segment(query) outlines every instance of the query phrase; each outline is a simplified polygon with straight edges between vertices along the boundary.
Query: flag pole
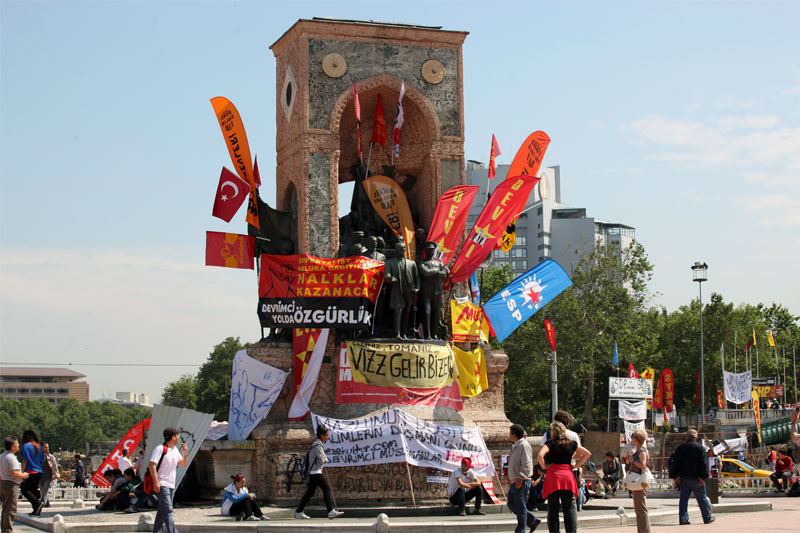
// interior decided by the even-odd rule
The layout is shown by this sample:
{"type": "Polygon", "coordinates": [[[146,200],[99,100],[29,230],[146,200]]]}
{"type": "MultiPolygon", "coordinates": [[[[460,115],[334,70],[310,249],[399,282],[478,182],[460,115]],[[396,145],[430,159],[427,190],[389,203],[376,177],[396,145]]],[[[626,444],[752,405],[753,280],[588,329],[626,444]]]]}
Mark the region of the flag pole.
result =
{"type": "Polygon", "coordinates": [[[794,398],[795,396],[795,405],[797,402],[797,378],[796,367],[795,350],[795,346],[792,347],[793,367],[793,380],[795,391],[794,398]]]}
{"type": "Polygon", "coordinates": [[[737,363],[736,347],[737,339],[737,331],[735,328],[734,339],[734,361],[735,368],[734,370],[736,374],[738,372],[737,363]]]}
{"type": "Polygon", "coordinates": [[[373,141],[370,141],[368,153],[368,158],[366,170],[365,175],[365,177],[369,177],[369,168],[371,160],[371,153],[373,145],[373,141]]]}
{"type": "Polygon", "coordinates": [[[757,345],[757,343],[755,347],[756,351],[756,363],[757,377],[760,377],[760,373],[759,356],[759,351],[757,345]]]}

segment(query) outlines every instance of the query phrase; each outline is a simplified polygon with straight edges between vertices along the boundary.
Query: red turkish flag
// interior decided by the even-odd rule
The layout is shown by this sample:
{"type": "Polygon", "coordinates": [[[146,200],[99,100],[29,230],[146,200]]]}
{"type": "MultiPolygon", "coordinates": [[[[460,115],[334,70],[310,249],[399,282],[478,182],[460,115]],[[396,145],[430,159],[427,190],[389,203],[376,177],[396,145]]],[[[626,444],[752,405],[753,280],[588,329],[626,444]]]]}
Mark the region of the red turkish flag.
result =
{"type": "Polygon", "coordinates": [[[628,378],[638,378],[641,376],[640,375],[635,369],[631,363],[629,363],[628,378]]]}
{"type": "Polygon", "coordinates": [[[255,236],[216,232],[207,231],[206,254],[206,265],[232,268],[249,269],[254,269],[254,254],[255,236]]]}
{"type": "Polygon", "coordinates": [[[246,199],[250,191],[250,187],[247,182],[223,166],[218,186],[212,211],[212,215],[227,222],[231,220],[246,199]]]}

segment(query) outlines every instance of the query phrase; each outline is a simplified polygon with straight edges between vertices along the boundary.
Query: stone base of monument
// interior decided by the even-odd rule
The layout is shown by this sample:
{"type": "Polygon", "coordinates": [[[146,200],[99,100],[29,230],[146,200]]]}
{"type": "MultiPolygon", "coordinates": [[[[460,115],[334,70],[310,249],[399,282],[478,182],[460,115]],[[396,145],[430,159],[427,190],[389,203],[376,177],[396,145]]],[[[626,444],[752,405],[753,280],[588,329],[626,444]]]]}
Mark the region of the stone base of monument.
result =
{"type": "MultiPolygon", "coordinates": [[[[282,506],[295,506],[306,489],[300,469],[303,459],[313,440],[311,418],[298,422],[288,421],[287,416],[292,399],[293,379],[290,375],[267,419],[253,431],[247,445],[251,454],[248,487],[267,503],[282,506]]],[[[427,468],[408,466],[404,462],[356,467],[326,468],[337,506],[363,505],[373,507],[399,504],[440,505],[447,500],[447,484],[427,483],[427,468]]],[[[508,365],[508,359],[504,352],[486,348],[489,389],[475,398],[463,398],[464,410],[458,411],[444,407],[422,406],[402,406],[412,415],[437,424],[473,426],[478,424],[499,472],[500,454],[507,454],[511,444],[508,439],[510,423],[504,412],[503,393],[503,375],[508,365]]],[[[359,418],[385,410],[392,406],[372,404],[335,404],[338,348],[331,336],[310,407],[313,413],[343,419],[359,418]]],[[[231,481],[228,472],[237,461],[247,462],[245,450],[236,450],[237,444],[206,443],[203,450],[217,446],[218,451],[198,455],[202,468],[201,484],[217,491],[231,481]],[[215,465],[219,456],[220,466],[215,465]]],[[[257,343],[247,349],[251,357],[285,371],[291,371],[293,354],[291,343],[257,343]]],[[[503,495],[495,480],[496,494],[503,500],[503,495]]],[[[317,493],[311,504],[321,500],[321,493],[317,493]]]]}

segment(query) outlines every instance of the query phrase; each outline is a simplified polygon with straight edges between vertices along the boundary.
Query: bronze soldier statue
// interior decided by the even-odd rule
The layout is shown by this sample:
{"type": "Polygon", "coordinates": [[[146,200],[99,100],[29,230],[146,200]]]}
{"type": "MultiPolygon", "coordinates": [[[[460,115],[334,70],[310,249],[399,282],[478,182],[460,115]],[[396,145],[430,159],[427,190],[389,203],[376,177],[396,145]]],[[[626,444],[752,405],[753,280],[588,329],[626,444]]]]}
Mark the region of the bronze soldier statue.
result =
{"type": "Polygon", "coordinates": [[[439,339],[441,328],[441,313],[443,288],[443,283],[449,274],[449,269],[441,262],[433,257],[436,249],[436,243],[428,240],[425,244],[425,259],[418,264],[418,269],[421,280],[421,293],[419,305],[423,327],[423,337],[427,339],[439,339]]]}
{"type": "Polygon", "coordinates": [[[393,329],[395,338],[407,337],[410,315],[414,305],[415,297],[420,288],[420,280],[416,263],[405,258],[406,247],[403,241],[399,240],[394,246],[396,256],[386,261],[384,281],[390,285],[389,306],[393,314],[393,329]]]}

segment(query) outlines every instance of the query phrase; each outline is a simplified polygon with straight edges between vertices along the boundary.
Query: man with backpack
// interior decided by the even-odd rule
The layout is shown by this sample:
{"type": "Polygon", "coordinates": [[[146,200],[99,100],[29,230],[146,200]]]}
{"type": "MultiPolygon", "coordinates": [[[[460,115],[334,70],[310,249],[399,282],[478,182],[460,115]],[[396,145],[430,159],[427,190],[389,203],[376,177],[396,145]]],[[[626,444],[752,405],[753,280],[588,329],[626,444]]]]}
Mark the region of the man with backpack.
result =
{"type": "Polygon", "coordinates": [[[186,443],[182,444],[180,453],[175,447],[179,439],[178,429],[172,427],[168,427],[163,430],[164,443],[156,447],[151,457],[148,468],[152,480],[153,490],[158,499],[158,509],[155,519],[153,532],[176,533],[173,517],[173,500],[175,488],[176,473],[178,466],[187,467],[188,463],[188,449],[186,443]]]}

